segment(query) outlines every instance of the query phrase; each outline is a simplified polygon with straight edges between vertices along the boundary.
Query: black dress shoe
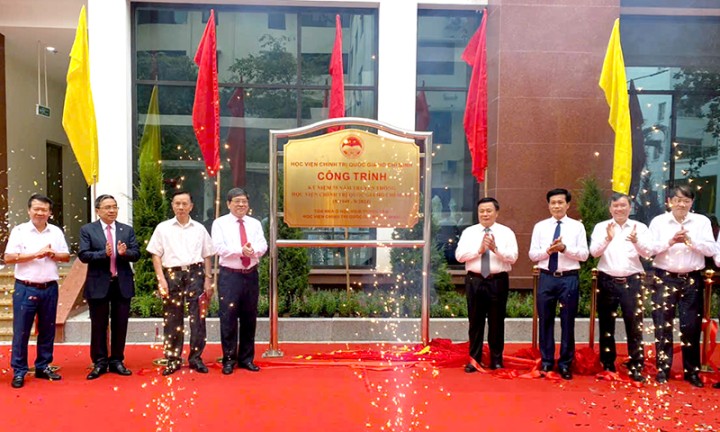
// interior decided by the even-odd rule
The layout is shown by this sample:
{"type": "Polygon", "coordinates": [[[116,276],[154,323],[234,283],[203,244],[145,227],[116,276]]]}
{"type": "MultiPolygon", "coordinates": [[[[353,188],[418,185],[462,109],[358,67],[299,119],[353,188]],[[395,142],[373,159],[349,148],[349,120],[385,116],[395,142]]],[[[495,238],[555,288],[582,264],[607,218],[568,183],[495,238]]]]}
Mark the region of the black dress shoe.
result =
{"type": "Polygon", "coordinates": [[[642,375],[640,371],[636,370],[630,370],[629,375],[630,379],[636,382],[644,382],[646,378],[642,375]]]}
{"type": "Polygon", "coordinates": [[[465,373],[472,373],[477,372],[477,369],[471,364],[469,363],[465,365],[464,369],[465,373]]]}
{"type": "Polygon", "coordinates": [[[685,380],[689,382],[692,386],[699,388],[703,388],[704,384],[697,373],[691,373],[693,374],[689,374],[685,375],[685,380]]]}
{"type": "Polygon", "coordinates": [[[111,363],[109,366],[109,371],[123,376],[128,376],[132,374],[132,372],[124,366],[124,364],[120,362],[116,363],[111,363]]]}
{"type": "Polygon", "coordinates": [[[570,369],[568,368],[562,368],[559,370],[560,376],[561,374],[562,379],[567,380],[572,380],[572,373],[570,369]]]}
{"type": "Polygon", "coordinates": [[[661,370],[656,375],[656,382],[659,384],[664,384],[668,382],[668,378],[667,373],[661,370]]]}
{"type": "Polygon", "coordinates": [[[197,371],[197,372],[205,374],[209,372],[208,368],[206,366],[201,359],[197,359],[199,360],[194,361],[189,364],[190,369],[197,371]]]}
{"type": "Polygon", "coordinates": [[[720,389],[720,382],[718,382],[712,385],[714,386],[711,386],[715,389],[720,389]]]}
{"type": "Polygon", "coordinates": [[[615,372],[616,372],[616,368],[615,368],[614,364],[605,364],[607,365],[603,365],[603,367],[604,371],[615,372]]]}
{"type": "Polygon", "coordinates": [[[542,365],[540,369],[540,372],[544,373],[548,373],[552,371],[553,370],[553,366],[549,365],[542,365]]]}
{"type": "Polygon", "coordinates": [[[246,363],[242,363],[237,367],[242,368],[253,372],[257,372],[260,371],[260,368],[252,362],[248,362],[246,363]]]}
{"type": "Polygon", "coordinates": [[[168,376],[173,374],[179,370],[180,369],[180,365],[172,364],[168,364],[164,370],[162,371],[162,375],[164,376],[168,376]]]}
{"type": "Polygon", "coordinates": [[[44,370],[35,372],[35,377],[40,379],[44,379],[53,381],[53,380],[57,381],[62,379],[62,377],[49,368],[45,368],[44,370]]]}
{"type": "Polygon", "coordinates": [[[502,363],[492,363],[489,368],[489,369],[493,370],[505,368],[504,367],[502,363]]]}
{"type": "Polygon", "coordinates": [[[98,366],[96,365],[87,376],[87,380],[93,380],[98,378],[102,375],[106,373],[107,369],[103,366],[98,366]]]}
{"type": "Polygon", "coordinates": [[[233,367],[234,367],[232,363],[224,363],[222,369],[222,374],[227,375],[229,375],[233,373],[233,367]]]}
{"type": "Polygon", "coordinates": [[[22,388],[24,384],[24,377],[22,376],[14,376],[11,382],[11,386],[14,388],[22,388]]]}

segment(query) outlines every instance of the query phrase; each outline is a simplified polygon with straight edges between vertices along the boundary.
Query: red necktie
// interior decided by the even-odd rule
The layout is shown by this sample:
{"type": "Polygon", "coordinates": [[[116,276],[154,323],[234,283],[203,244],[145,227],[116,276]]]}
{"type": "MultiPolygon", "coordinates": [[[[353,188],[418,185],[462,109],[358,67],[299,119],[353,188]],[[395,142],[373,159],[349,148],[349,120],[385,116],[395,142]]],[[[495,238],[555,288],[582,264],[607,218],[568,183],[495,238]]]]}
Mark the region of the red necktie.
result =
{"type": "MultiPolygon", "coordinates": [[[[247,243],[248,242],[247,237],[246,229],[245,229],[243,220],[242,219],[238,219],[238,221],[240,225],[240,234],[241,246],[244,247],[247,243]]],[[[250,258],[243,255],[241,259],[241,264],[242,262],[243,267],[247,268],[250,266],[251,260],[250,258]]]]}
{"type": "Polygon", "coordinates": [[[114,241],[112,233],[111,226],[107,224],[106,228],[107,234],[107,239],[108,243],[112,245],[113,249],[112,248],[112,253],[110,257],[110,271],[112,276],[116,276],[117,274],[116,262],[116,258],[114,246],[114,241]]]}

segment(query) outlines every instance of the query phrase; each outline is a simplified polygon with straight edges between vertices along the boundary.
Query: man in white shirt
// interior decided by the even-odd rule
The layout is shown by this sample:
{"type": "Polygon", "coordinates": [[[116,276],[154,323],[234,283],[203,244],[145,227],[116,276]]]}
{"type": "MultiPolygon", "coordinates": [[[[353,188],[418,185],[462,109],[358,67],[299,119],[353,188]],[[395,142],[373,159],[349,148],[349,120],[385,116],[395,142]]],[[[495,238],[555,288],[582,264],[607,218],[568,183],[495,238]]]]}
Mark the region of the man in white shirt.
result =
{"type": "Polygon", "coordinates": [[[679,319],[682,348],[683,367],[685,380],[695,387],[703,387],[703,383],[699,376],[700,366],[700,339],[703,310],[703,280],[702,271],[705,266],[705,257],[715,255],[715,243],[710,222],[707,217],[690,212],[694,201],[694,193],[688,185],[674,186],[668,199],[670,211],[655,217],[651,222],[649,227],[655,256],[653,263],[655,270],[655,285],[652,297],[656,345],[657,383],[665,383],[669,379],[673,358],[673,323],[677,307],[679,311],[679,319]]]}
{"type": "Polygon", "coordinates": [[[585,261],[589,254],[585,229],[582,223],[567,216],[571,195],[567,189],[558,188],[549,191],[546,196],[551,217],[539,222],[534,226],[529,254],[530,260],[536,262],[540,270],[538,291],[536,300],[539,318],[539,341],[542,360],[541,365],[541,372],[546,373],[553,369],[555,348],[554,333],[555,310],[560,302],[561,335],[561,348],[558,363],[559,371],[562,378],[568,380],[572,379],[571,368],[575,353],[574,331],[579,299],[579,276],[580,262],[585,261]]]}
{"type": "Polygon", "coordinates": [[[218,292],[220,307],[219,313],[223,358],[222,374],[231,375],[235,366],[254,372],[261,370],[254,362],[255,337],[259,291],[258,266],[260,258],[264,255],[268,247],[261,224],[258,220],[247,215],[249,208],[249,195],[242,188],[234,188],[227,192],[226,201],[230,213],[215,220],[212,226],[212,239],[219,258],[218,292]]]}
{"type": "Polygon", "coordinates": [[[11,358],[13,377],[10,385],[14,388],[21,388],[24,384],[24,378],[28,371],[28,344],[33,323],[37,315],[37,354],[35,362],[35,378],[49,380],[60,380],[61,376],[49,367],[53,359],[56,314],[58,299],[58,278],[57,262],[69,262],[69,250],[62,231],[56,226],[48,223],[52,210],[53,201],[44,195],[34,194],[28,199],[28,215],[30,220],[15,227],[9,237],[4,256],[6,264],[15,264],[14,274],[15,278],[13,297],[13,336],[11,358]]]}
{"type": "Polygon", "coordinates": [[[594,228],[591,238],[590,253],[595,257],[601,257],[597,266],[598,272],[599,291],[597,301],[600,335],[600,359],[605,370],[615,372],[616,349],[615,336],[615,322],[618,306],[620,306],[627,336],[628,353],[630,357],[629,374],[632,380],[640,382],[645,380],[641,373],[644,365],[644,351],[642,343],[643,298],[642,291],[643,274],[644,270],[639,257],[651,258],[651,247],[648,243],[648,229],[645,224],[629,219],[631,205],[629,197],[625,194],[615,193],[611,198],[609,209],[612,218],[597,224],[594,228]]]}
{"type": "Polygon", "coordinates": [[[466,228],[461,235],[455,254],[458,261],[465,264],[467,272],[465,284],[469,323],[470,361],[465,367],[465,372],[470,373],[475,372],[481,363],[485,322],[488,321],[488,343],[490,350],[490,359],[489,368],[493,370],[503,367],[504,333],[504,324],[509,288],[509,272],[518,257],[518,247],[515,234],[511,229],[496,222],[500,208],[498,201],[494,198],[486,197],[477,202],[479,224],[466,228]]]}
{"type": "Polygon", "coordinates": [[[172,195],[171,207],[176,217],[158,224],[148,243],[147,249],[152,255],[152,261],[158,281],[158,289],[163,301],[165,319],[163,323],[164,333],[164,349],[167,365],[162,374],[166,376],[174,373],[181,368],[184,337],[184,306],[188,304],[190,331],[190,351],[188,361],[190,368],[200,373],[208,373],[208,369],[202,360],[201,356],[206,344],[206,328],[203,303],[207,304],[213,293],[212,280],[212,259],[214,252],[211,239],[205,227],[190,217],[193,206],[191,195],[184,191],[177,191],[172,195]]]}

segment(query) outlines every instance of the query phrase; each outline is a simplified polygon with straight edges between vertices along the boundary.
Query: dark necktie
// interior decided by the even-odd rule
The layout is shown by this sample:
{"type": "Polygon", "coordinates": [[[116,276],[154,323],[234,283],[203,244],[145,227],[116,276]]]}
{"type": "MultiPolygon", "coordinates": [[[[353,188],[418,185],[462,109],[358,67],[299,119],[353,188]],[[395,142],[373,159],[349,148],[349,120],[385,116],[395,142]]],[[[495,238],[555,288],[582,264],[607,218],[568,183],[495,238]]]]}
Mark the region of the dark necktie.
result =
{"type": "MultiPolygon", "coordinates": [[[[480,272],[483,277],[483,278],[487,278],[490,274],[490,259],[489,250],[486,249],[484,253],[482,254],[481,259],[481,272],[480,272]]],[[[490,231],[490,228],[486,228],[484,230],[486,236],[490,231]]]]}
{"type": "Polygon", "coordinates": [[[106,228],[107,236],[107,241],[112,247],[112,253],[110,257],[110,268],[111,276],[117,276],[116,259],[114,241],[112,233],[111,226],[107,224],[106,228]]]}
{"type": "MultiPolygon", "coordinates": [[[[246,230],[244,226],[244,223],[242,219],[238,219],[239,224],[240,228],[240,234],[241,246],[244,247],[247,243],[247,237],[246,230]]],[[[241,262],[244,268],[248,268],[250,266],[251,260],[250,258],[243,255],[241,258],[241,262]]]]}
{"type": "MultiPolygon", "coordinates": [[[[549,258],[548,270],[553,273],[557,271],[558,265],[558,257],[559,253],[557,252],[552,253],[549,258]]],[[[554,242],[560,235],[561,227],[561,221],[557,221],[557,224],[554,233],[553,238],[554,242]]]]}

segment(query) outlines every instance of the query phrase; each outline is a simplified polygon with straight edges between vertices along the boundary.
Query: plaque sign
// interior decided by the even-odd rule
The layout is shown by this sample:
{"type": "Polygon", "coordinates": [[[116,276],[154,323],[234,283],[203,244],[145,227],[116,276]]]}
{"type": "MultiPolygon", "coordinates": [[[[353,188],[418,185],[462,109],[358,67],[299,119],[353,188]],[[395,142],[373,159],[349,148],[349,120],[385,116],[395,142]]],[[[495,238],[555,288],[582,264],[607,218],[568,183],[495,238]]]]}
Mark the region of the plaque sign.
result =
{"type": "Polygon", "coordinates": [[[363,228],[402,227],[412,227],[418,222],[419,196],[419,149],[414,142],[385,137],[362,130],[347,129],[315,137],[289,141],[284,147],[284,220],[290,227],[359,227],[363,228]]]}

